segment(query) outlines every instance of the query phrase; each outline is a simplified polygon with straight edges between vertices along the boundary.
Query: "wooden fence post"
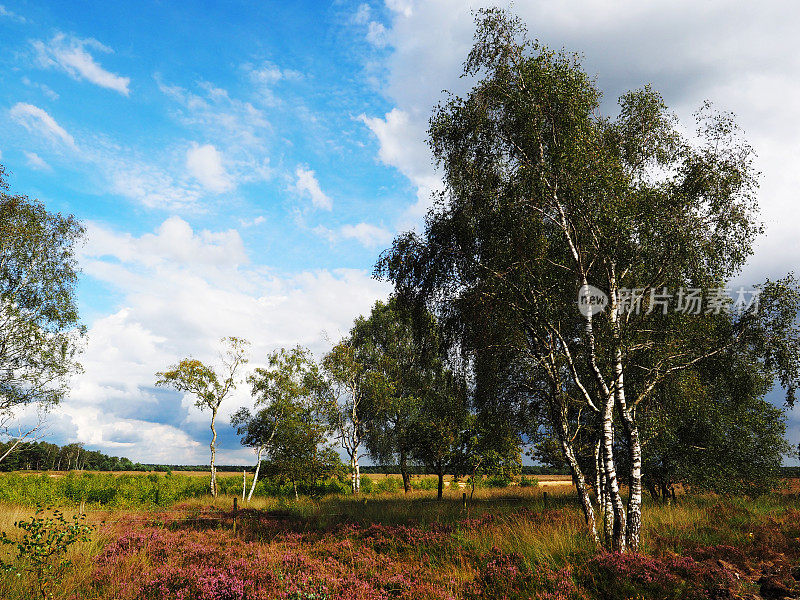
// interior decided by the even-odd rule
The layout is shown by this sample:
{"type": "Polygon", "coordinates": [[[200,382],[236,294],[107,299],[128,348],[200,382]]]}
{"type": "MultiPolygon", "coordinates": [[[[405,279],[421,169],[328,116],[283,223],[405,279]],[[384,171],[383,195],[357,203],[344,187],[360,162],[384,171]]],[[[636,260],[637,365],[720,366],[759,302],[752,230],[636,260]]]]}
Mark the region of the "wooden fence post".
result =
{"type": "Polygon", "coordinates": [[[544,508],[547,509],[548,507],[548,492],[544,491],[543,494],[544,508]]]}

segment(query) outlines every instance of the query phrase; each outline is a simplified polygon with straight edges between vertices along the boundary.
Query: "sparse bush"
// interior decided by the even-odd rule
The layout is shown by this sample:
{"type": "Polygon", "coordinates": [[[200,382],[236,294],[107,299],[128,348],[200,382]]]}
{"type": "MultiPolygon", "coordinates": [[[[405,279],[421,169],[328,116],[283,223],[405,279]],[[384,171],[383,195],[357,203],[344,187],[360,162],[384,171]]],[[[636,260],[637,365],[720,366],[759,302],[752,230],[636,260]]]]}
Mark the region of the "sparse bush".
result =
{"type": "Polygon", "coordinates": [[[15,526],[23,532],[22,536],[16,539],[9,538],[6,532],[0,532],[0,543],[15,546],[16,556],[13,562],[0,561],[0,569],[30,578],[38,594],[45,599],[53,597],[53,588],[71,563],[65,556],[70,546],[80,541],[88,541],[94,527],[85,523],[85,514],[75,515],[68,521],[60,510],[51,510],[50,516],[40,507],[28,520],[15,522],[15,526]]]}
{"type": "Polygon", "coordinates": [[[374,489],[376,493],[393,493],[402,488],[402,480],[395,477],[388,477],[380,479],[375,485],[374,489]]]}

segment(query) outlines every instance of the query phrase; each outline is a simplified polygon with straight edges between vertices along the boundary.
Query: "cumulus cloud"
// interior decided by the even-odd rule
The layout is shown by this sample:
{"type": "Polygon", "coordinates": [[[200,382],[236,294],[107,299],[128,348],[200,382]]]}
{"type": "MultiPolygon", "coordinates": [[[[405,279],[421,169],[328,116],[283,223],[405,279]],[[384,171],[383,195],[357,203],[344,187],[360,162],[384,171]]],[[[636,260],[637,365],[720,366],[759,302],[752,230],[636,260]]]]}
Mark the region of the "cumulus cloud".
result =
{"type": "Polygon", "coordinates": [[[101,87],[116,91],[126,96],[130,93],[129,87],[130,79],[113,73],[103,68],[86,49],[90,49],[104,53],[112,53],[111,49],[92,38],[84,39],[59,33],[48,42],[37,40],[32,43],[37,55],[39,63],[46,68],[58,68],[77,80],[83,79],[101,87]]]}
{"type": "Polygon", "coordinates": [[[50,140],[62,143],[74,150],[76,147],[74,139],[63,127],[61,127],[51,115],[41,108],[27,103],[20,102],[14,105],[10,110],[11,117],[30,131],[40,133],[50,140]]]}
{"type": "Polygon", "coordinates": [[[323,192],[317,179],[314,171],[302,166],[298,166],[295,172],[296,178],[294,185],[294,189],[300,196],[306,196],[310,198],[314,207],[329,211],[332,210],[333,203],[330,197],[323,192]]]}
{"type": "Polygon", "coordinates": [[[221,153],[211,144],[200,145],[194,143],[187,151],[186,160],[186,166],[191,175],[196,179],[207,189],[216,193],[230,191],[234,186],[230,176],[226,171],[223,165],[221,153]]]}
{"type": "Polygon", "coordinates": [[[385,246],[391,242],[393,238],[392,232],[384,228],[363,222],[355,225],[345,225],[340,228],[340,233],[343,238],[350,239],[355,239],[367,248],[373,248],[385,246]]]}
{"type": "MultiPolygon", "coordinates": [[[[105,451],[122,454],[143,462],[207,462],[207,418],[196,409],[193,398],[154,387],[155,373],[189,355],[214,364],[222,336],[239,335],[252,341],[250,369],[262,364],[268,351],[301,343],[319,354],[328,348],[327,337],[334,339],[348,331],[354,317],[368,311],[376,299],[388,296],[388,285],[373,280],[366,272],[350,269],[307,271],[282,276],[251,264],[237,230],[213,231],[193,229],[185,220],[173,216],[150,233],[135,237],[93,222],[87,225],[87,244],[82,248],[80,259],[85,275],[120,298],[118,308],[90,324],[87,349],[82,359],[85,372],[76,377],[72,393],[58,413],[51,416],[51,430],[69,432],[70,439],[79,439],[105,451]]],[[[220,461],[242,462],[251,460],[249,451],[241,448],[231,430],[222,426],[220,461]]],[[[240,406],[252,402],[244,386],[222,406],[222,423],[240,406]]]]}
{"type": "MultiPolygon", "coordinates": [[[[800,105],[786,100],[800,95],[800,54],[794,25],[800,17],[800,7],[775,0],[732,4],[717,0],[701,4],[685,1],[598,3],[592,0],[569,3],[517,3],[510,7],[528,25],[530,36],[550,46],[584,54],[584,67],[604,92],[602,111],[614,116],[618,95],[648,83],[664,94],[667,103],[691,129],[693,112],[707,97],[723,109],[733,111],[759,155],[757,166],[763,173],[761,204],[768,235],[761,243],[748,277],[785,271],[800,262],[800,248],[796,240],[797,221],[786,216],[793,213],[795,191],[800,185],[800,172],[796,168],[796,140],[800,134],[800,105]]],[[[462,94],[471,86],[470,78],[461,78],[462,66],[471,46],[474,27],[471,10],[497,3],[477,1],[465,5],[459,0],[428,2],[408,0],[385,0],[390,16],[387,33],[392,39],[392,50],[385,63],[388,72],[383,92],[394,108],[384,115],[361,116],[378,143],[378,159],[400,171],[418,190],[410,215],[422,215],[440,178],[430,163],[430,151],[423,145],[427,123],[433,107],[444,98],[442,89],[462,94]]]]}
{"type": "Polygon", "coordinates": [[[427,119],[422,119],[416,114],[413,118],[410,112],[395,108],[381,117],[368,117],[363,114],[358,117],[370,130],[377,139],[379,145],[378,156],[382,163],[395,168],[408,178],[417,188],[417,202],[411,208],[411,213],[416,216],[422,216],[429,205],[433,192],[440,188],[441,179],[431,163],[430,152],[425,141],[427,137],[427,119]]]}

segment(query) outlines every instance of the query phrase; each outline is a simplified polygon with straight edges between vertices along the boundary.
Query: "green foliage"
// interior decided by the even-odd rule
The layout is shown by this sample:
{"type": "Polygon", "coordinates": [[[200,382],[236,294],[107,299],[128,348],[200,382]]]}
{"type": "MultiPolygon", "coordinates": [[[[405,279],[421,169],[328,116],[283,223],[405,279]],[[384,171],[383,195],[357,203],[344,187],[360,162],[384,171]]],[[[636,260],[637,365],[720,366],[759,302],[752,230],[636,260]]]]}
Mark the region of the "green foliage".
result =
{"type": "Polygon", "coordinates": [[[431,477],[419,477],[411,480],[411,488],[417,490],[436,490],[438,487],[438,479],[431,477]]]}
{"type": "Polygon", "coordinates": [[[538,479],[534,477],[533,478],[529,478],[523,475],[520,479],[519,486],[523,488],[532,487],[538,487],[539,483],[538,479]]]}
{"type": "Polygon", "coordinates": [[[240,434],[244,434],[243,441],[246,445],[262,445],[269,459],[264,468],[265,473],[279,481],[291,483],[293,489],[313,489],[319,481],[338,476],[344,470],[341,460],[327,440],[329,429],[324,398],[320,393],[321,379],[318,368],[309,351],[299,346],[291,350],[281,349],[269,355],[267,359],[268,368],[258,368],[248,379],[260,410],[252,418],[247,411],[240,411],[234,418],[240,424],[240,434]]]}
{"type": "Polygon", "coordinates": [[[75,251],[84,234],[84,229],[74,216],[48,212],[41,201],[9,193],[5,170],[0,164],[0,340],[0,413],[6,426],[15,408],[23,405],[36,404],[45,409],[59,402],[68,390],[69,377],[81,368],[76,360],[80,349],[84,328],[80,326],[75,291],[79,270],[75,251]]]}
{"type": "Polygon", "coordinates": [[[23,532],[20,538],[15,539],[9,538],[5,531],[0,533],[0,543],[7,545],[14,545],[16,552],[16,561],[8,563],[0,560],[0,568],[20,575],[28,575],[33,577],[39,595],[45,599],[53,597],[53,589],[67,568],[71,565],[71,561],[65,557],[68,549],[77,542],[88,541],[95,527],[85,523],[86,514],[74,515],[71,520],[67,520],[62,512],[56,509],[50,509],[51,515],[45,514],[45,510],[39,507],[34,515],[27,520],[15,522],[15,526],[23,532]]]}

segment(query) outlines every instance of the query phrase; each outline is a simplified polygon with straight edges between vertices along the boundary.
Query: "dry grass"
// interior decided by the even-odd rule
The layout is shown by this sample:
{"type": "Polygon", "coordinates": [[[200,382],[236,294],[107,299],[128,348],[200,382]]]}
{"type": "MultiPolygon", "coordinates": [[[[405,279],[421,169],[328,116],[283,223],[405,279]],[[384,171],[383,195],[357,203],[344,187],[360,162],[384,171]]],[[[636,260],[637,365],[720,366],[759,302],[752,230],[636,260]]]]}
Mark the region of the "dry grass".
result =
{"type": "MultiPolygon", "coordinates": [[[[460,489],[445,489],[443,501],[435,501],[435,491],[423,490],[364,496],[329,496],[317,499],[302,497],[298,499],[258,497],[249,503],[238,501],[241,507],[259,512],[250,514],[273,515],[300,532],[336,532],[342,524],[422,527],[454,525],[444,544],[426,546],[424,554],[402,555],[397,559],[422,561],[430,577],[449,581],[448,589],[460,590],[474,580],[481,559],[496,550],[520,556],[527,565],[548,565],[554,569],[583,564],[594,555],[574,492],[568,485],[547,487],[491,489],[479,487],[465,509],[460,489]],[[479,526],[466,525],[478,519],[479,526]]],[[[711,496],[681,498],[674,506],[647,504],[644,511],[643,550],[652,553],[657,549],[680,553],[686,547],[726,544],[744,548],[752,537],[750,533],[773,519],[800,509],[797,497],[782,493],[752,501],[744,499],[724,500],[711,496]]],[[[96,558],[119,532],[108,523],[119,521],[129,530],[140,522],[151,521],[149,527],[156,527],[165,512],[159,511],[88,510],[88,522],[96,525],[107,524],[94,534],[90,542],[78,544],[69,552],[74,564],[59,588],[59,599],[112,598],[103,592],[94,592],[91,584],[96,558]]],[[[181,502],[167,512],[172,517],[184,518],[210,511],[231,511],[233,495],[215,498],[206,497],[181,502]]],[[[11,504],[0,504],[0,530],[13,534],[15,522],[33,515],[34,509],[11,504]]],[[[7,575],[0,575],[0,599],[30,599],[29,583],[7,575]]],[[[124,577],[129,582],[158,565],[144,554],[131,562],[124,577]]],[[[251,531],[251,538],[241,522],[239,537],[267,546],[277,543],[269,536],[263,537],[251,531]]],[[[220,512],[220,523],[213,526],[223,535],[230,536],[230,513],[220,512]]],[[[64,510],[68,518],[78,510],[64,510]]],[[[7,557],[9,548],[0,548],[7,557]]]]}

